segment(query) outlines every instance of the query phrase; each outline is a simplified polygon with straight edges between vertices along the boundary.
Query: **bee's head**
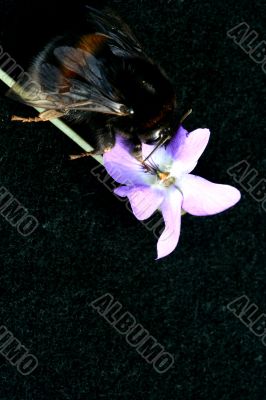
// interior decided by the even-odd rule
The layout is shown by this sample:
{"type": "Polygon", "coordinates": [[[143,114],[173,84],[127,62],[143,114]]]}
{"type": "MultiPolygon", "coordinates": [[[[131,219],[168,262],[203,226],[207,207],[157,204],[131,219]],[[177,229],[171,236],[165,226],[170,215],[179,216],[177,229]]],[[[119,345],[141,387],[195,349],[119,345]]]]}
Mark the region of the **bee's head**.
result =
{"type": "Polygon", "coordinates": [[[145,134],[146,135],[139,135],[139,140],[140,138],[141,142],[149,145],[153,145],[155,146],[152,150],[150,154],[146,157],[145,161],[159,148],[167,143],[171,138],[173,133],[173,129],[168,126],[169,127],[162,127],[145,134]]]}
{"type": "Polygon", "coordinates": [[[171,136],[172,129],[169,127],[157,127],[156,129],[148,130],[144,133],[140,133],[138,136],[141,142],[150,145],[156,145],[163,141],[164,144],[172,135],[171,136]]]}
{"type": "MultiPolygon", "coordinates": [[[[150,131],[147,135],[147,132],[145,136],[139,134],[139,138],[143,143],[147,144],[154,145],[154,147],[151,151],[149,155],[145,158],[144,162],[150,158],[156,150],[167,143],[172,138],[173,134],[176,130],[172,124],[172,128],[169,124],[156,130],[150,131]]],[[[193,109],[189,109],[183,116],[179,122],[178,126],[180,127],[184,120],[191,114],[192,110],[193,109]]]]}

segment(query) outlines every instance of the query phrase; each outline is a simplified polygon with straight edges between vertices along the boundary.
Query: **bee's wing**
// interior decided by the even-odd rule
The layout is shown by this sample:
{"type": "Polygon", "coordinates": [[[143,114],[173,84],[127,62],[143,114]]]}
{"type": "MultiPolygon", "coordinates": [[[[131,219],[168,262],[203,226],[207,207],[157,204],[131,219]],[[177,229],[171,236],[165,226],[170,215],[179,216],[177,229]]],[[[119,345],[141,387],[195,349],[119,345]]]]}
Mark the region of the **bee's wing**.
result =
{"type": "Polygon", "coordinates": [[[144,55],[143,51],[139,43],[131,31],[128,25],[118,16],[110,9],[106,8],[102,11],[97,10],[89,6],[85,6],[88,11],[88,18],[89,22],[95,26],[96,31],[108,35],[111,39],[110,48],[114,55],[121,56],[131,56],[138,55],[136,56],[144,55]]]}
{"type": "Polygon", "coordinates": [[[19,100],[28,105],[41,108],[62,110],[64,112],[75,109],[87,111],[92,111],[110,114],[121,115],[127,115],[131,112],[123,102],[123,97],[108,80],[102,59],[96,55],[100,48],[104,45],[108,38],[106,35],[98,33],[85,35],[81,37],[78,47],[66,46],[53,47],[53,56],[55,60],[54,65],[47,61],[46,54],[41,54],[37,59],[29,74],[31,82],[27,84],[25,77],[12,87],[11,91],[9,91],[8,96],[19,100]]]}

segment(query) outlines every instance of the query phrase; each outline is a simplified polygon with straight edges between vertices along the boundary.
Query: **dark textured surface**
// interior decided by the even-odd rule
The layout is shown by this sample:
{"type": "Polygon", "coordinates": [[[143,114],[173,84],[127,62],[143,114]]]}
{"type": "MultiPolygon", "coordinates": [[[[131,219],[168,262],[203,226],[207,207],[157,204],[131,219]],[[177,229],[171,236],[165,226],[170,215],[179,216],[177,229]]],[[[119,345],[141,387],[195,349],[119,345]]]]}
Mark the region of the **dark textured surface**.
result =
{"type": "MultiPolygon", "coordinates": [[[[1,238],[1,281],[0,302],[1,322],[39,359],[39,367],[28,377],[21,376],[0,354],[0,400],[64,400],[117,399],[196,400],[217,399],[261,400],[265,398],[265,369],[266,347],[226,307],[228,302],[244,294],[266,314],[265,287],[265,214],[260,205],[242,190],[242,202],[226,213],[209,218],[183,217],[180,243],[175,253],[156,263],[156,240],[90,172],[97,162],[88,159],[72,163],[66,157],[79,149],[50,124],[22,125],[10,122],[10,115],[33,113],[30,109],[0,97],[1,146],[0,181],[40,222],[40,227],[29,238],[23,238],[2,218],[0,222],[1,238]],[[114,329],[90,307],[90,301],[109,291],[175,358],[175,366],[165,374],[160,375],[136,353],[114,329]]],[[[263,28],[266,8],[264,1],[164,1],[132,0],[109,2],[132,26],[138,38],[172,78],[182,110],[193,107],[193,114],[185,125],[189,129],[205,126],[212,130],[211,141],[196,171],[212,181],[235,184],[226,170],[244,158],[265,177],[265,74],[225,33],[239,22],[245,21],[265,39],[263,28]]],[[[49,0],[38,10],[39,5],[26,1],[0,0],[1,28],[0,38],[5,50],[26,67],[32,57],[48,38],[63,30],[68,20],[59,3],[54,11],[49,0]]]]}

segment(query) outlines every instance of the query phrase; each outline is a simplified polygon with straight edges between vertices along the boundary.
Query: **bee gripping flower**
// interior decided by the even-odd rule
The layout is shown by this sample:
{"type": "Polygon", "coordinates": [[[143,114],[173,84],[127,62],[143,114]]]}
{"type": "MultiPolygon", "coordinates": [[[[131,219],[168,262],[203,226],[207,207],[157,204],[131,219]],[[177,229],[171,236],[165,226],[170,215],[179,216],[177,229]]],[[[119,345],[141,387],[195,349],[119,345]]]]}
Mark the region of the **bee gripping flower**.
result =
{"type": "Polygon", "coordinates": [[[167,256],[176,248],[180,234],[182,209],[193,216],[205,216],[219,213],[235,205],[241,198],[240,192],[232,186],[213,183],[205,179],[189,173],[196,167],[199,158],[208,144],[210,133],[208,129],[198,129],[189,133],[181,126],[167,145],[159,148],[145,161],[155,146],[142,144],[142,161],[137,160],[130,153],[122,138],[118,135],[116,144],[112,150],[104,154],[104,163],[105,167],[114,180],[123,185],[114,190],[117,195],[123,197],[128,197],[134,214],[138,220],[144,220],[148,218],[158,209],[162,212],[165,224],[165,228],[157,243],[157,259],[167,256]]]}

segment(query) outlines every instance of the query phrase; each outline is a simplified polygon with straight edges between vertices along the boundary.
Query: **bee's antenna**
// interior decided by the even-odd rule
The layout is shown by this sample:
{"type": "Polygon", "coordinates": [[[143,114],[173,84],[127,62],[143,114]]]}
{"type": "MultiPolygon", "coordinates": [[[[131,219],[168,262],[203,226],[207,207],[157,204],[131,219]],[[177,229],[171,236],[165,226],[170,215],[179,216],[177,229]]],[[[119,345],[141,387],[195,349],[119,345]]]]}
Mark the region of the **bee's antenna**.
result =
{"type": "MultiPolygon", "coordinates": [[[[168,140],[172,138],[170,137],[172,136],[168,135],[163,137],[162,138],[158,143],[156,146],[148,156],[144,159],[143,163],[145,163],[159,147],[160,147],[168,140]]],[[[180,121],[180,126],[186,118],[192,113],[192,109],[189,109],[183,116],[180,121]]]]}
{"type": "Polygon", "coordinates": [[[192,113],[192,109],[189,109],[183,116],[180,121],[180,126],[186,118],[192,113]]]}
{"type": "Polygon", "coordinates": [[[158,143],[156,146],[149,155],[145,158],[143,162],[145,163],[152,155],[156,150],[164,144],[167,140],[171,138],[171,137],[172,136],[168,135],[163,137],[162,138],[158,143]]]}

